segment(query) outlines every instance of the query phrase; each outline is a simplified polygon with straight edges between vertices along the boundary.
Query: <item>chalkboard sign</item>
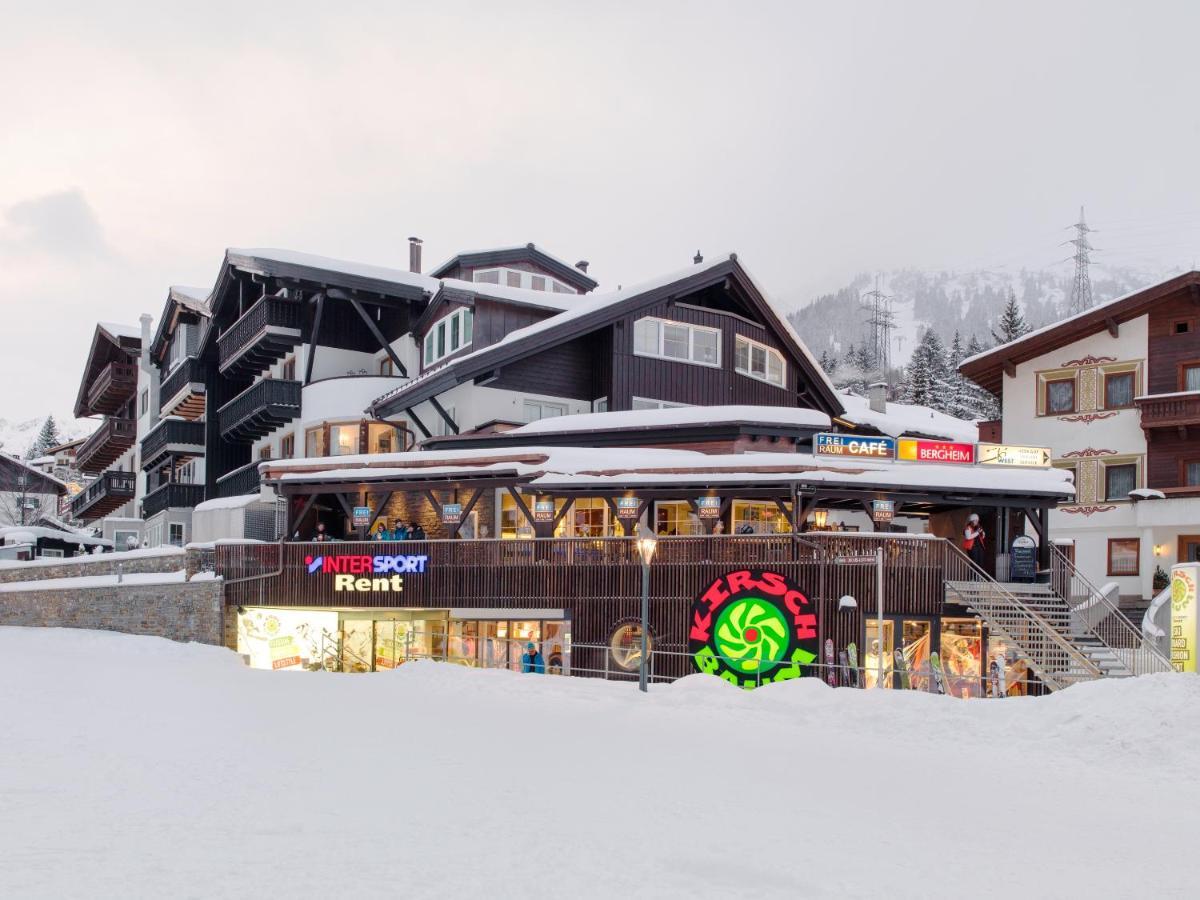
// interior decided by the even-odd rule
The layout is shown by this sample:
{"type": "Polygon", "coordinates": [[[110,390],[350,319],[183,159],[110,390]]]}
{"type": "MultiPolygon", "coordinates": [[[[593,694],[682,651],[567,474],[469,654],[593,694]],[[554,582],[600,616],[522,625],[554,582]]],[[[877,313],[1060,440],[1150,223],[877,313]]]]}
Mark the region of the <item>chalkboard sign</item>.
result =
{"type": "Polygon", "coordinates": [[[1037,545],[1033,538],[1026,535],[1015,537],[1011,544],[1010,567],[1010,573],[1009,577],[1012,582],[1035,582],[1037,572],[1037,545]]]}

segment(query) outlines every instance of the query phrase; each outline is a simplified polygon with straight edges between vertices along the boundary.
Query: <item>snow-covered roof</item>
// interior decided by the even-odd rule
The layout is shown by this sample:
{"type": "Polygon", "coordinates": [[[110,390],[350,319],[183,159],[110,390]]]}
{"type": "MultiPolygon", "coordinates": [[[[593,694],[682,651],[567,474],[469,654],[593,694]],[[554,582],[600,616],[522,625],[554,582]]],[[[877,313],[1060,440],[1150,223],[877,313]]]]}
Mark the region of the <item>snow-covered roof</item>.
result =
{"type": "Polygon", "coordinates": [[[516,253],[532,252],[542,257],[547,261],[572,273],[573,277],[592,286],[599,284],[592,276],[534,243],[459,251],[436,266],[432,267],[429,271],[433,273],[444,271],[456,262],[465,258],[478,257],[516,253]]]}
{"type": "Polygon", "coordinates": [[[568,309],[586,295],[548,291],[540,291],[524,288],[517,288],[485,282],[477,282],[451,278],[445,278],[440,281],[444,287],[467,292],[494,299],[560,311],[568,309]]]}
{"type": "Polygon", "coordinates": [[[660,409],[589,413],[546,418],[524,425],[505,433],[540,434],[598,430],[649,429],[673,426],[730,423],[749,423],[821,428],[828,428],[832,424],[829,416],[817,410],[789,407],[728,405],[724,406],[691,406],[660,409]]]}
{"type": "Polygon", "coordinates": [[[437,291],[439,280],[429,276],[396,268],[344,260],[279,248],[228,248],[227,255],[271,261],[286,265],[300,266],[330,272],[397,284],[420,289],[432,293],[437,291]]]}
{"type": "Polygon", "coordinates": [[[89,546],[111,546],[111,541],[75,532],[68,532],[57,529],[31,525],[13,525],[0,528],[0,544],[12,545],[17,544],[31,544],[42,538],[89,546]]]}
{"type": "Polygon", "coordinates": [[[118,323],[102,321],[97,323],[99,327],[116,339],[126,338],[135,339],[140,339],[141,335],[141,330],[140,325],[129,325],[118,323]]]}
{"type": "MultiPolygon", "coordinates": [[[[47,480],[66,490],[68,486],[65,482],[51,474],[40,469],[34,467],[28,462],[15,455],[0,451],[0,455],[8,461],[17,465],[40,478],[47,480]]],[[[48,458],[53,462],[53,457],[48,458]]]]}
{"type": "Polygon", "coordinates": [[[211,313],[208,300],[211,293],[210,289],[190,286],[172,285],[169,289],[169,298],[207,318],[211,313]]]}
{"type": "Polygon", "coordinates": [[[364,455],[266,462],[260,467],[272,478],[291,483],[420,480],[502,474],[525,478],[532,489],[591,488],[604,489],[671,484],[708,486],[762,484],[838,485],[883,490],[941,489],[1070,498],[1075,492],[1069,473],[1061,469],[998,470],[983,466],[831,459],[807,453],[710,454],[687,450],[648,448],[624,449],[617,455],[607,448],[573,447],[528,447],[506,452],[475,449],[364,455]]]}
{"type": "Polygon", "coordinates": [[[840,391],[838,395],[845,411],[840,418],[853,424],[876,429],[882,433],[895,437],[903,435],[919,435],[959,442],[973,443],[978,440],[978,427],[975,422],[962,420],[925,406],[888,402],[884,413],[872,410],[869,399],[840,391]]]}
{"type": "Polygon", "coordinates": [[[194,507],[193,513],[198,512],[218,510],[239,509],[266,502],[258,492],[252,494],[215,498],[204,501],[194,507]]]}

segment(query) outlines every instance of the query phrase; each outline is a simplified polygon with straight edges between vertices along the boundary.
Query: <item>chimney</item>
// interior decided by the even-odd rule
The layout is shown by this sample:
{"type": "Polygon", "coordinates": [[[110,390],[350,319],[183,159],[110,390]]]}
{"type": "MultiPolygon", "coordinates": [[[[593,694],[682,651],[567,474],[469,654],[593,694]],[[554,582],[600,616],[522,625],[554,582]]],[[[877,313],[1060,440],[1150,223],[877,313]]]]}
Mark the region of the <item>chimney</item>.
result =
{"type": "Polygon", "coordinates": [[[420,274],[422,265],[421,252],[422,239],[416,237],[409,237],[409,264],[410,272],[420,274]]]}
{"type": "Polygon", "coordinates": [[[869,385],[869,406],[872,411],[880,413],[887,413],[887,384],[883,382],[877,382],[869,385]]]}
{"type": "Polygon", "coordinates": [[[588,260],[579,260],[575,265],[575,267],[585,274],[587,273],[589,264],[588,260]]]}
{"type": "Polygon", "coordinates": [[[703,263],[703,257],[698,249],[693,259],[693,263],[697,265],[703,263]]]}

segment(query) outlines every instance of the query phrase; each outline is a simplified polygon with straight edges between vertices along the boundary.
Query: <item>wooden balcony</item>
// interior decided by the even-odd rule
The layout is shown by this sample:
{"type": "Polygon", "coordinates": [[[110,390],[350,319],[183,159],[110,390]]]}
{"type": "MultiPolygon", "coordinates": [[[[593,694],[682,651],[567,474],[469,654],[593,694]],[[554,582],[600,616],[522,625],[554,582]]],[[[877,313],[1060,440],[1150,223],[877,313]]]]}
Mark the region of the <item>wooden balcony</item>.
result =
{"type": "Polygon", "coordinates": [[[135,493],[136,473],[115,471],[102,473],[70,502],[73,516],[82,521],[90,521],[108,515],[133,499],[135,493]]]}
{"type": "Polygon", "coordinates": [[[1158,428],[1173,428],[1185,431],[1190,426],[1200,425],[1200,392],[1184,392],[1180,393],[1153,395],[1137,398],[1135,402],[1139,408],[1142,428],[1147,431],[1158,428]]]}
{"type": "Polygon", "coordinates": [[[112,362],[99,371],[88,390],[87,399],[89,411],[94,414],[110,415],[115,413],[136,393],[138,377],[137,365],[130,363],[112,362]]]}
{"type": "Polygon", "coordinates": [[[193,357],[188,357],[178,367],[163,379],[160,390],[160,414],[165,415],[177,415],[187,419],[196,419],[204,414],[206,388],[202,375],[202,368],[198,360],[193,357]]]}
{"type": "Polygon", "coordinates": [[[257,459],[252,462],[230,472],[222,476],[216,480],[216,496],[220,498],[227,497],[242,496],[258,492],[261,485],[259,465],[266,460],[257,459]]]}
{"type": "Polygon", "coordinates": [[[222,439],[238,442],[252,441],[262,437],[297,417],[301,409],[301,383],[297,381],[262,379],[225,404],[218,412],[218,424],[222,439]]]}
{"type": "Polygon", "coordinates": [[[181,461],[205,455],[205,423],[198,421],[189,421],[170,417],[161,421],[149,431],[141,443],[141,467],[144,471],[155,467],[173,456],[181,461]]]}
{"type": "Polygon", "coordinates": [[[172,508],[192,508],[204,500],[204,485],[198,484],[167,482],[144,496],[141,502],[143,518],[148,518],[164,510],[172,508]]]}
{"type": "Polygon", "coordinates": [[[101,472],[114,462],[133,445],[136,435],[136,422],[131,419],[107,417],[96,430],[77,450],[77,464],[80,470],[87,474],[95,474],[101,472]]]}
{"type": "Polygon", "coordinates": [[[302,341],[302,306],[297,301],[268,296],[257,301],[230,327],[218,339],[219,370],[226,375],[249,375],[258,373],[280,359],[302,341]]]}

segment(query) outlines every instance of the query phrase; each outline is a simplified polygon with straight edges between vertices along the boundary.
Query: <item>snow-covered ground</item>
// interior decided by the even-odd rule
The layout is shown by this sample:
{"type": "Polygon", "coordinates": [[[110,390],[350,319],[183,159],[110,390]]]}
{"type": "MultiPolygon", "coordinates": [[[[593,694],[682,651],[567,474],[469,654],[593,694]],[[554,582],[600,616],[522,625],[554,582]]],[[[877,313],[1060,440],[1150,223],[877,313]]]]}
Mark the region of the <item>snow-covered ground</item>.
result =
{"type": "Polygon", "coordinates": [[[640,694],[628,685],[416,663],[376,676],[274,673],[246,669],[225,649],[99,632],[0,628],[0,897],[737,897],[1192,897],[1199,877],[1200,791],[1195,751],[1200,739],[1200,678],[1174,675],[1078,686],[1048,698],[966,702],[918,693],[833,690],[812,679],[743,692],[705,675],[640,694]]]}

